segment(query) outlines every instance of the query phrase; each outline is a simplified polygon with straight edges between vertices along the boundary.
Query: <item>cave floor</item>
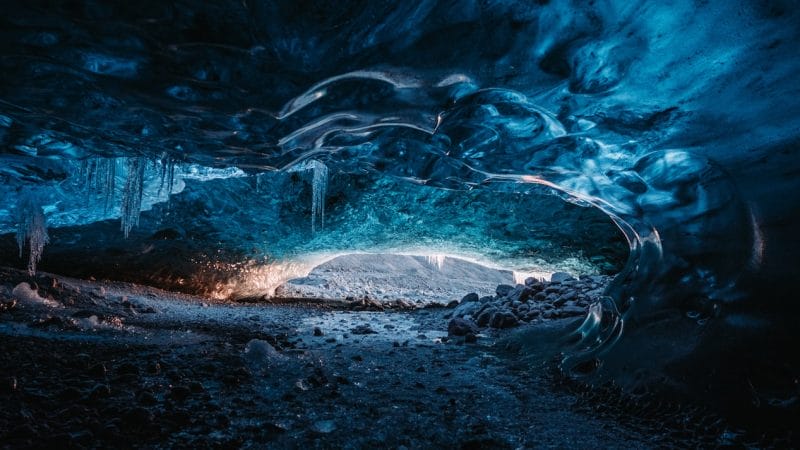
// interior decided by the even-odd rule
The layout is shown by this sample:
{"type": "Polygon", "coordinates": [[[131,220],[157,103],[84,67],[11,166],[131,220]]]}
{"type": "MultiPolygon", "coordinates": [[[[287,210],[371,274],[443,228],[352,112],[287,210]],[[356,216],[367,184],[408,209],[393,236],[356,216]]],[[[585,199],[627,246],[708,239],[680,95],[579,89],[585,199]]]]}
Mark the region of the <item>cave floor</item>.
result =
{"type": "MultiPolygon", "coordinates": [[[[41,275],[35,280],[41,289],[67,306],[57,307],[25,303],[0,313],[0,445],[11,448],[45,447],[74,448],[88,447],[351,448],[635,448],[691,445],[699,442],[678,440],[674,430],[662,429],[634,416],[625,418],[584,407],[575,393],[557,387],[549,362],[522,361],[504,343],[505,330],[482,335],[473,344],[447,338],[447,308],[434,308],[399,311],[347,311],[335,303],[239,304],[216,302],[133,285],[81,281],[41,275]]],[[[17,281],[26,276],[6,271],[4,302],[17,281]]]]}

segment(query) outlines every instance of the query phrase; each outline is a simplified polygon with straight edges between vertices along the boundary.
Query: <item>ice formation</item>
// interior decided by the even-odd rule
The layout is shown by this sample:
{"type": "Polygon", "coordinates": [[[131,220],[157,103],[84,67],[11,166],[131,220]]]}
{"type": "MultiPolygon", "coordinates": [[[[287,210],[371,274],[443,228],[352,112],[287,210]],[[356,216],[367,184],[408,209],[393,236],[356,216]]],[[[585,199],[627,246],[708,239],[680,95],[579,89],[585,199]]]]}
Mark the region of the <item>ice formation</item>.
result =
{"type": "Polygon", "coordinates": [[[317,222],[322,230],[325,224],[325,201],[328,185],[328,167],[323,163],[317,160],[310,160],[298,165],[290,168],[289,172],[312,171],[312,197],[311,218],[312,232],[317,232],[317,222]]]}
{"type": "Polygon", "coordinates": [[[34,275],[36,271],[36,267],[41,258],[45,246],[49,240],[44,212],[38,198],[31,196],[23,198],[18,207],[18,226],[16,238],[19,249],[19,254],[21,258],[26,243],[29,249],[27,269],[30,275],[34,275]]]}
{"type": "Polygon", "coordinates": [[[121,227],[127,239],[131,230],[134,226],[138,225],[142,202],[145,167],[146,161],[141,158],[129,158],[126,162],[126,179],[123,191],[122,203],[120,215],[121,217],[121,227]]]}
{"type": "MultiPolygon", "coordinates": [[[[125,236],[135,225],[151,191],[145,161],[165,158],[216,171],[224,180],[214,192],[198,187],[186,194],[187,215],[200,222],[235,214],[240,222],[242,248],[270,240],[269,225],[248,219],[248,211],[264,207],[273,218],[299,209],[243,202],[243,175],[302,169],[312,173],[312,229],[319,235],[325,221],[327,176],[372,174],[438,189],[528,194],[537,189],[553,189],[565,200],[602,211],[624,234],[630,246],[629,262],[577,334],[564,367],[601,367],[590,363],[601,357],[603,371],[627,373],[634,358],[645,362],[642,367],[673,370],[677,378],[712,354],[725,364],[738,364],[726,355],[762,342],[781,341],[774,348],[789,348],[798,338],[794,325],[800,313],[796,294],[798,239],[800,105],[797,100],[800,67],[798,9],[792,2],[602,1],[594,2],[430,1],[389,4],[381,2],[316,2],[312,8],[290,7],[291,2],[184,2],[185,15],[152,2],[135,9],[80,0],[75,7],[54,7],[45,1],[19,2],[4,11],[0,93],[0,174],[4,201],[12,205],[29,190],[40,192],[49,224],[82,225],[108,219],[102,207],[83,209],[85,192],[72,192],[65,183],[77,161],[89,158],[126,158],[120,215],[125,236]],[[657,329],[673,343],[668,353],[651,351],[657,329]],[[198,42],[197,17],[207,17],[213,31],[198,42]]],[[[441,214],[443,206],[422,201],[426,208],[397,211],[409,225],[422,216],[441,214]]],[[[458,245],[471,245],[467,220],[448,230],[458,245]]],[[[361,221],[371,231],[384,225],[377,212],[361,221]]],[[[13,212],[0,208],[0,224],[10,233],[13,212]]],[[[281,194],[295,199],[302,190],[288,182],[281,194]]],[[[499,206],[483,206],[499,216],[521,214],[499,206]]],[[[342,242],[357,248],[375,244],[373,239],[342,242]]],[[[328,212],[346,196],[328,197],[328,212]]],[[[701,373],[705,377],[736,372],[723,369],[701,373]]],[[[38,233],[31,248],[40,249],[46,239],[38,233]]],[[[26,219],[23,230],[45,230],[26,219]]],[[[493,240],[486,238],[480,250],[489,251],[493,240]]],[[[498,225],[497,234],[519,232],[498,225]]],[[[347,188],[357,192],[365,187],[355,182],[347,188]]],[[[212,232],[203,243],[220,241],[212,232]]]]}

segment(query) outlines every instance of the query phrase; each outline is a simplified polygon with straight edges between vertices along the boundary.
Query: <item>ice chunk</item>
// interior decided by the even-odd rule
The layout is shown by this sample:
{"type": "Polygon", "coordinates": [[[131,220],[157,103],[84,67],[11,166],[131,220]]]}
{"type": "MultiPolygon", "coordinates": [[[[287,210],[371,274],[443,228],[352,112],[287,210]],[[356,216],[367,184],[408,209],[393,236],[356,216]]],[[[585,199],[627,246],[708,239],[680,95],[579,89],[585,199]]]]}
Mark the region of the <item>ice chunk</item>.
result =
{"type": "Polygon", "coordinates": [[[246,360],[256,367],[263,368],[270,365],[271,362],[283,359],[283,356],[270,344],[264,340],[252,339],[246,345],[244,351],[244,356],[246,360]]]}

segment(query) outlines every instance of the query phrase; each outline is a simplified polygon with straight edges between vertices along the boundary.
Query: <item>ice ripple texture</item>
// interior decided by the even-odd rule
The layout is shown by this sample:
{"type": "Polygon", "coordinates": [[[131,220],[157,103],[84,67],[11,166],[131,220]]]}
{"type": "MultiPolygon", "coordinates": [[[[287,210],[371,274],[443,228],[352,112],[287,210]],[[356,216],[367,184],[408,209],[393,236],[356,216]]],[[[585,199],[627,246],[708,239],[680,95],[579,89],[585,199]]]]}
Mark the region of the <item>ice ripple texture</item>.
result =
{"type": "MultiPolygon", "coordinates": [[[[525,190],[540,184],[560,192],[567,200],[601,209],[617,224],[630,242],[631,260],[577,334],[565,366],[582,367],[600,356],[610,369],[623,353],[664,363],[690,360],[695,349],[747,345],[747,338],[723,344],[720,337],[786,330],[799,313],[797,305],[787,300],[796,271],[797,241],[792,230],[797,223],[800,116],[797,43],[800,22],[792,2],[599,2],[426,1],[391,4],[355,0],[298,6],[293,2],[187,2],[180,7],[154,2],[117,7],[85,0],[54,8],[34,2],[11,6],[2,19],[0,103],[0,172],[7,190],[61,188],[77,161],[90,158],[161,158],[220,169],[235,167],[249,173],[320,165],[332,173],[373,171],[425,185],[449,189],[525,190]],[[654,322],[672,320],[674,344],[659,354],[644,344],[654,335],[654,322]]],[[[133,224],[142,193],[135,188],[122,213],[133,224]]]]}

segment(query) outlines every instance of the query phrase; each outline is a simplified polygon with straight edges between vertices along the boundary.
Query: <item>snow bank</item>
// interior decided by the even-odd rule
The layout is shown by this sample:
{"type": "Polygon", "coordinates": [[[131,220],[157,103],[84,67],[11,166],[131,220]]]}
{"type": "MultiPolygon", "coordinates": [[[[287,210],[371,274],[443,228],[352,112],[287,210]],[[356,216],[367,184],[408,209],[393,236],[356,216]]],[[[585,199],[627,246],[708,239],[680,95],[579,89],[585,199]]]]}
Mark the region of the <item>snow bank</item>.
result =
{"type": "Polygon", "coordinates": [[[276,289],[275,295],[282,297],[341,299],[348,297],[366,297],[381,301],[391,301],[400,299],[417,303],[444,302],[462,298],[466,293],[475,292],[481,295],[493,295],[498,284],[514,284],[513,272],[488,267],[458,258],[447,256],[434,258],[423,256],[391,254],[347,254],[332,259],[315,267],[306,277],[289,280],[276,289]]]}

